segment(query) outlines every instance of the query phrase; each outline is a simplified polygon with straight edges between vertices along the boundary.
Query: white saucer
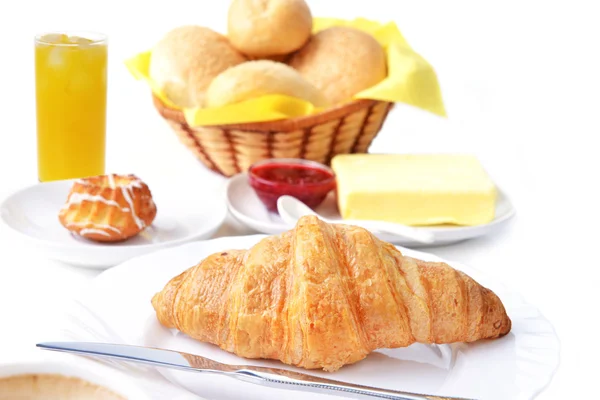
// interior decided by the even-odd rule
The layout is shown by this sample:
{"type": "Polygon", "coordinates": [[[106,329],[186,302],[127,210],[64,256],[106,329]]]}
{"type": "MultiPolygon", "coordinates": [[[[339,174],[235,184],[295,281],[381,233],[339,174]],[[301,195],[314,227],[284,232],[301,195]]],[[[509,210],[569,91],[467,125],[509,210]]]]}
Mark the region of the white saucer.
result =
{"type": "MultiPolygon", "coordinates": [[[[243,173],[230,178],[227,184],[226,191],[227,206],[234,217],[244,224],[258,232],[269,234],[277,234],[293,228],[282,220],[278,214],[268,212],[248,182],[247,174],[243,173]]],[[[514,216],[515,210],[506,195],[500,191],[496,206],[496,215],[494,220],[487,224],[475,226],[436,226],[419,228],[433,233],[435,239],[433,243],[427,245],[389,235],[378,235],[381,240],[409,247],[420,247],[445,245],[493,233],[499,229],[514,216]]],[[[343,222],[337,208],[334,191],[326,199],[316,210],[323,217],[343,222]]]]}
{"type": "Polygon", "coordinates": [[[219,229],[227,214],[226,206],[222,201],[210,200],[206,196],[188,195],[181,193],[182,186],[164,187],[155,187],[149,184],[158,212],[152,225],[136,236],[124,242],[102,244],[73,235],[59,223],[58,212],[66,200],[73,181],[66,180],[38,184],[19,191],[8,197],[0,206],[0,220],[10,227],[32,246],[36,252],[44,254],[48,258],[90,268],[103,269],[120,263],[128,259],[160,249],[184,243],[196,239],[205,239],[210,237],[219,229]]]}

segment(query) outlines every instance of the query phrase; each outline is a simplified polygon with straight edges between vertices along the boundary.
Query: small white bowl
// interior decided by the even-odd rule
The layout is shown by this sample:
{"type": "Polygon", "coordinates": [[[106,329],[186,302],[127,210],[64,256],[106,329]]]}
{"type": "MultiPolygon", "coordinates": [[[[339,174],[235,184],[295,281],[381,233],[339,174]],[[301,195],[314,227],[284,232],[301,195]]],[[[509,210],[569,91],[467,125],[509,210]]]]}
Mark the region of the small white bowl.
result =
{"type": "Polygon", "coordinates": [[[72,362],[43,360],[45,361],[36,361],[18,362],[6,364],[0,364],[0,379],[21,375],[42,375],[47,374],[78,378],[82,380],[105,388],[123,397],[128,400],[149,400],[151,399],[125,375],[117,371],[89,361],[79,360],[72,362]]]}

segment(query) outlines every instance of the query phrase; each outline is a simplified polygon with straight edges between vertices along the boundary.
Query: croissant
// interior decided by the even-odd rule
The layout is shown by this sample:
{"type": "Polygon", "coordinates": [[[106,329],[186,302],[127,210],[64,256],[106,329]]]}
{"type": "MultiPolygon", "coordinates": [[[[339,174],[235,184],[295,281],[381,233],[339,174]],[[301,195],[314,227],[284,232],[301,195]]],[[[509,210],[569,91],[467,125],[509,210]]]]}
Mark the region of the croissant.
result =
{"type": "Polygon", "coordinates": [[[176,329],[199,341],[212,343],[227,351],[246,358],[276,359],[284,363],[309,369],[335,370],[363,359],[375,349],[404,347],[416,343],[438,344],[498,338],[511,330],[511,322],[499,298],[465,274],[443,263],[427,262],[403,256],[397,248],[380,240],[363,228],[339,224],[328,224],[311,215],[300,219],[294,229],[279,235],[267,237],[248,250],[229,250],[210,255],[198,264],[170,280],[151,300],[157,317],[162,326],[176,329]]]}

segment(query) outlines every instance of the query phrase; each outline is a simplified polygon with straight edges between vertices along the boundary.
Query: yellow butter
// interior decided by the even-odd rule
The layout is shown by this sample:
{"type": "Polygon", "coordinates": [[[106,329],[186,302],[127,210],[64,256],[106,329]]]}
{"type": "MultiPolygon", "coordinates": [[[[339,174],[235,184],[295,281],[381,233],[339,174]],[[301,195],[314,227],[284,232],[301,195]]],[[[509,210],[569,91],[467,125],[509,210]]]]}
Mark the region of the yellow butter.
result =
{"type": "Polygon", "coordinates": [[[497,190],[491,179],[475,156],[459,154],[353,154],[336,156],[332,161],[332,166],[337,178],[337,195],[340,212],[345,219],[363,219],[387,221],[410,225],[433,225],[442,224],[475,225],[487,223],[494,219],[497,190]]]}

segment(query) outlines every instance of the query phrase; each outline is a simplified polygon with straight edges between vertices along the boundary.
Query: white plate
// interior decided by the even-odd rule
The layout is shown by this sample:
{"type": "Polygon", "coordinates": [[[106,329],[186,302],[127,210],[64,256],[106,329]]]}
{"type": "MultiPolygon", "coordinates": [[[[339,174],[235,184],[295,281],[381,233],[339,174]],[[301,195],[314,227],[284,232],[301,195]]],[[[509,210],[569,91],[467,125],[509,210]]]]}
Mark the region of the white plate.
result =
{"type": "Polygon", "coordinates": [[[206,196],[194,196],[181,193],[181,186],[167,187],[154,187],[149,184],[158,212],[153,224],[138,235],[124,242],[104,244],[87,240],[72,234],[61,225],[58,219],[59,210],[66,200],[73,181],[67,180],[37,184],[19,191],[8,197],[0,206],[0,219],[34,247],[36,252],[42,253],[48,258],[86,267],[103,269],[115,265],[133,257],[196,239],[210,238],[222,224],[228,212],[221,199],[206,200],[206,196]]]}
{"type": "MultiPolygon", "coordinates": [[[[433,394],[474,398],[482,400],[530,400],[548,384],[558,364],[559,342],[552,326],[535,307],[526,303],[521,296],[477,270],[455,263],[449,264],[465,272],[500,296],[513,323],[512,330],[507,336],[496,340],[448,346],[428,346],[417,344],[404,349],[380,350],[354,365],[347,366],[334,373],[311,371],[304,372],[359,384],[433,394]]],[[[241,359],[214,346],[195,341],[180,333],[162,327],[157,321],[149,299],[173,277],[210,254],[228,249],[251,247],[265,235],[254,235],[222,238],[188,244],[132,259],[98,276],[79,301],[99,323],[87,325],[109,327],[113,340],[124,343],[165,348],[189,352],[234,364],[249,364],[294,369],[279,362],[241,359]]],[[[166,369],[159,369],[166,378],[207,399],[324,399],[334,399],[333,397],[265,388],[227,378],[166,369]]],[[[407,255],[427,260],[441,260],[433,255],[405,249],[400,249],[407,255]]],[[[99,337],[89,326],[79,340],[93,340],[99,337]]]]}
{"type": "MultiPolygon", "coordinates": [[[[243,173],[230,178],[226,187],[227,204],[230,211],[240,222],[259,232],[269,234],[277,234],[293,228],[288,225],[275,213],[268,212],[248,182],[247,174],[243,173]]],[[[382,240],[403,246],[416,247],[436,246],[449,244],[489,234],[499,229],[514,216],[515,211],[510,201],[503,192],[499,190],[495,219],[489,223],[476,226],[435,226],[418,228],[431,232],[434,236],[434,242],[430,244],[424,244],[384,234],[378,235],[382,240]]],[[[340,215],[336,204],[334,191],[326,199],[316,210],[322,217],[343,222],[340,215]]]]}

